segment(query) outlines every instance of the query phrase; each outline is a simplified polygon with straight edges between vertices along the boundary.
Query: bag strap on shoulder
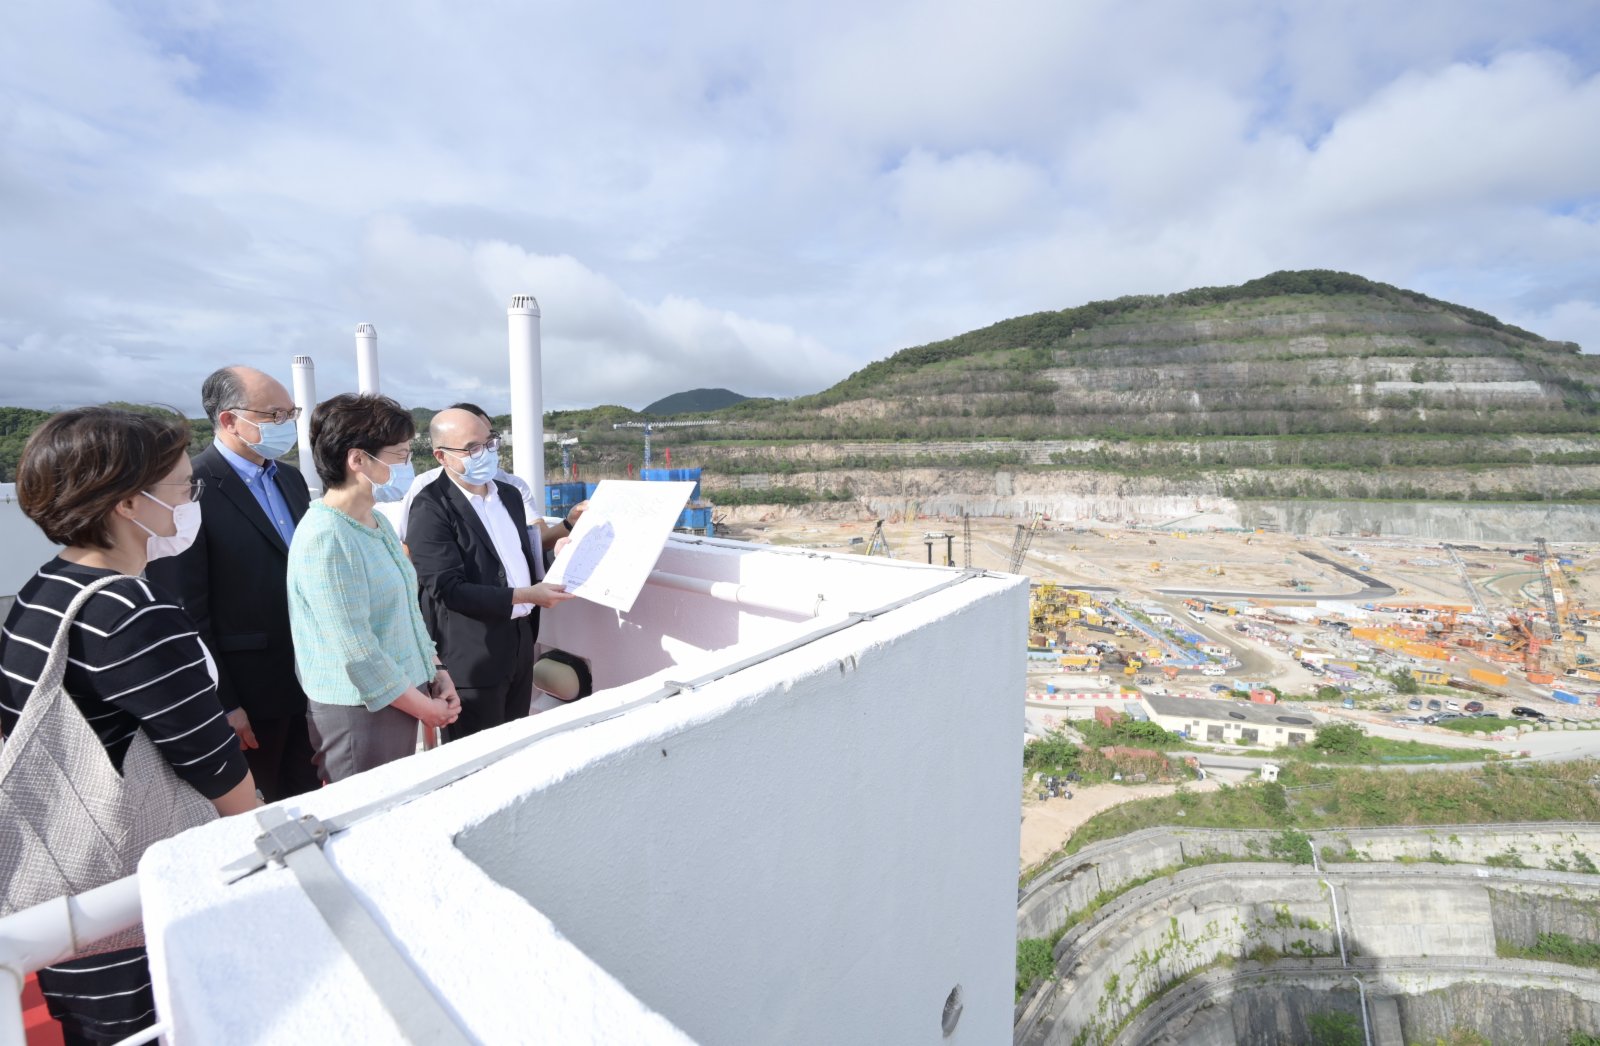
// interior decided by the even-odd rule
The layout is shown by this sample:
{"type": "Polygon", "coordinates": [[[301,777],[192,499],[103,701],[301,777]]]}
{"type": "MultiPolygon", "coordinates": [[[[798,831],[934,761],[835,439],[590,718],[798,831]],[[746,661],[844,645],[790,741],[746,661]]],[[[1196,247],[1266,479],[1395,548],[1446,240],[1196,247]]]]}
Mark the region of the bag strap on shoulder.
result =
{"type": "Polygon", "coordinates": [[[67,661],[67,653],[71,626],[85,604],[97,593],[120,580],[140,580],[130,575],[119,574],[95,580],[84,587],[71,601],[64,614],[50,649],[45,666],[36,684],[36,690],[48,686],[59,686],[62,682],[67,661]]]}

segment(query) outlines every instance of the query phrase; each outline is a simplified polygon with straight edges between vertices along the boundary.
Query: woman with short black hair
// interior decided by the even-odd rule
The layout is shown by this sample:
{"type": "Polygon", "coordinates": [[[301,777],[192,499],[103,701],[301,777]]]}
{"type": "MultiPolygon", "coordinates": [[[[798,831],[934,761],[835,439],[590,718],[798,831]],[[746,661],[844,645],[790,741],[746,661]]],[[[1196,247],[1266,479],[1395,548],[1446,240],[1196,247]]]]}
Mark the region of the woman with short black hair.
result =
{"type": "Polygon", "coordinates": [[[307,696],[310,732],[322,780],[332,782],[403,757],[415,751],[418,720],[435,729],[453,722],[461,711],[457,694],[422,620],[417,597],[417,577],[388,520],[374,510],[375,503],[402,500],[413,479],[410,443],[416,432],[409,412],[384,396],[343,394],[319,404],[311,418],[311,439],[316,469],[326,491],[299,523],[289,552],[288,579],[289,609],[297,668],[307,696]]]}
{"type": "MultiPolygon", "coordinates": [[[[198,481],[191,479],[187,423],[180,417],[97,407],[68,410],[48,419],[25,444],[17,470],[17,498],[24,511],[52,541],[66,547],[22,586],[0,632],[0,731],[22,746],[25,738],[17,732],[25,710],[43,685],[48,654],[72,600],[99,580],[123,575],[89,597],[67,631],[67,660],[61,686],[120,776],[135,736],[143,732],[179,780],[173,786],[185,795],[190,787],[225,815],[257,806],[255,787],[235,735],[216,697],[215,676],[194,624],[175,599],[141,577],[148,560],[178,553],[193,539],[199,525],[198,481]]],[[[156,1022],[144,947],[119,949],[43,968],[37,980],[67,1043],[114,1042],[156,1022]]],[[[0,869],[9,901],[27,880],[13,880],[14,868],[0,869]]],[[[86,752],[66,772],[99,772],[86,752]]],[[[69,875],[76,893],[108,883],[69,875]]],[[[52,721],[34,718],[27,742],[40,738],[52,721]]],[[[85,856],[48,852],[65,869],[85,856]]],[[[64,846],[48,836],[25,845],[64,846]]],[[[63,778],[62,794],[69,797],[74,778],[63,778]]],[[[8,795],[8,803],[29,803],[30,796],[8,795]]],[[[22,808],[7,806],[22,824],[22,808]]]]}

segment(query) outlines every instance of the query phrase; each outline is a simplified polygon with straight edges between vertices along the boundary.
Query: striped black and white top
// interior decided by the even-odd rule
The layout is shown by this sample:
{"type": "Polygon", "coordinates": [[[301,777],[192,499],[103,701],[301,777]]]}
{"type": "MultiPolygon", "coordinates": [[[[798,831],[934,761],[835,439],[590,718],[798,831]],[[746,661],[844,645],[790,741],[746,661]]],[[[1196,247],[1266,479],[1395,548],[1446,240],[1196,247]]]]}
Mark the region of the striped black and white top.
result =
{"type": "MultiPolygon", "coordinates": [[[[80,612],[69,636],[65,686],[119,769],[135,732],[142,728],[179,775],[209,799],[220,797],[244,780],[247,769],[239,744],[220,707],[206,653],[193,623],[172,598],[143,580],[117,581],[91,599],[80,612]]],[[[145,949],[134,947],[68,961],[40,970],[37,979],[50,1011],[76,1040],[115,1041],[155,1022],[155,1009],[145,949]]],[[[22,587],[0,633],[0,730],[10,734],[41,672],[66,608],[84,586],[113,572],[79,566],[56,557],[22,587]]]]}
{"type": "MultiPolygon", "coordinates": [[[[179,775],[210,800],[222,796],[243,780],[248,770],[236,736],[220,707],[206,653],[193,623],[174,599],[142,579],[118,581],[89,600],[75,621],[69,640],[65,687],[119,768],[135,732],[142,728],[179,775]]],[[[22,587],[0,633],[0,731],[11,732],[41,672],[66,607],[85,585],[113,573],[55,559],[46,564],[22,587]]]]}

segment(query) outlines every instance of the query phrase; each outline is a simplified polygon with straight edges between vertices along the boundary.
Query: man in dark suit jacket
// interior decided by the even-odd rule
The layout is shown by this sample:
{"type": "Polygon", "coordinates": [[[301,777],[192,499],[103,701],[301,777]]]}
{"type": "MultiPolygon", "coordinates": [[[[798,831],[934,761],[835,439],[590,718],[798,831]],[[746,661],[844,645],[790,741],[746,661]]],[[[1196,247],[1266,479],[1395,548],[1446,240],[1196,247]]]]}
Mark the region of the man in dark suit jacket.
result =
{"type": "Polygon", "coordinates": [[[308,484],[297,469],[274,460],[294,446],[297,409],[283,385],[261,371],[236,365],[218,370],[205,380],[202,402],[215,427],[215,442],[192,460],[195,478],[203,480],[201,529],[192,546],[179,556],[152,561],[147,569],[149,579],[179,597],[216,661],[219,700],[242,746],[257,785],[268,803],[313,790],[319,786],[306,724],[306,697],[297,680],[287,607],[286,579],[288,543],[309,502],[308,484]]]}
{"type": "Polygon", "coordinates": [[[441,411],[430,424],[434,455],[446,472],[442,478],[421,488],[412,502],[407,527],[407,545],[420,582],[422,614],[461,699],[461,712],[449,735],[456,739],[528,714],[532,695],[534,653],[538,624],[538,609],[574,597],[555,586],[533,582],[533,556],[521,497],[513,486],[493,479],[498,466],[498,444],[484,420],[464,409],[441,411]]]}

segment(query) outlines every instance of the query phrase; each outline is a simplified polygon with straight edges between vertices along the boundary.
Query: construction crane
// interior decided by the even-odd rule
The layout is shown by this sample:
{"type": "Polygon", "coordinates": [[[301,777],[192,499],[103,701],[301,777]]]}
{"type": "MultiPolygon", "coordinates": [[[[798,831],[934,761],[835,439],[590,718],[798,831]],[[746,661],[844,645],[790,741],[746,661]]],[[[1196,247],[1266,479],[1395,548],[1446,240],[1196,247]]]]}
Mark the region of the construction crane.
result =
{"type": "Polygon", "coordinates": [[[1543,670],[1541,652],[1544,644],[1535,634],[1527,617],[1514,612],[1508,615],[1508,623],[1513,631],[1507,647],[1510,652],[1523,654],[1523,671],[1531,677],[1537,675],[1543,670]]]}
{"type": "Polygon", "coordinates": [[[890,550],[884,530],[884,520],[880,519],[876,522],[876,526],[871,536],[866,553],[867,556],[881,555],[887,558],[894,558],[890,550]]]}
{"type": "Polygon", "coordinates": [[[561,474],[564,480],[571,478],[572,465],[571,460],[571,448],[579,443],[579,439],[575,436],[571,436],[561,433],[546,433],[545,442],[554,442],[560,448],[561,464],[561,474]]]}
{"type": "Polygon", "coordinates": [[[1477,614],[1487,623],[1490,616],[1484,599],[1470,578],[1467,567],[1454,545],[1446,543],[1444,547],[1458,571],[1477,614]]]}
{"type": "Polygon", "coordinates": [[[1572,636],[1568,633],[1567,618],[1569,601],[1568,594],[1558,558],[1550,553],[1545,539],[1541,537],[1535,539],[1541,559],[1543,592],[1551,640],[1560,645],[1565,657],[1565,668],[1575,667],[1577,662],[1572,636]]]}
{"type": "Polygon", "coordinates": [[[972,566],[972,537],[970,517],[964,510],[963,515],[964,559],[964,568],[970,570],[972,566]]]}
{"type": "Polygon", "coordinates": [[[1008,563],[1008,573],[1020,573],[1022,563],[1042,517],[1042,513],[1035,513],[1030,524],[1025,527],[1018,523],[1008,563]]]}
{"type": "Polygon", "coordinates": [[[722,421],[713,419],[706,420],[625,422],[612,424],[613,430],[629,428],[644,429],[644,447],[643,468],[650,468],[652,464],[652,433],[655,428],[664,428],[719,425],[722,421]]]}

